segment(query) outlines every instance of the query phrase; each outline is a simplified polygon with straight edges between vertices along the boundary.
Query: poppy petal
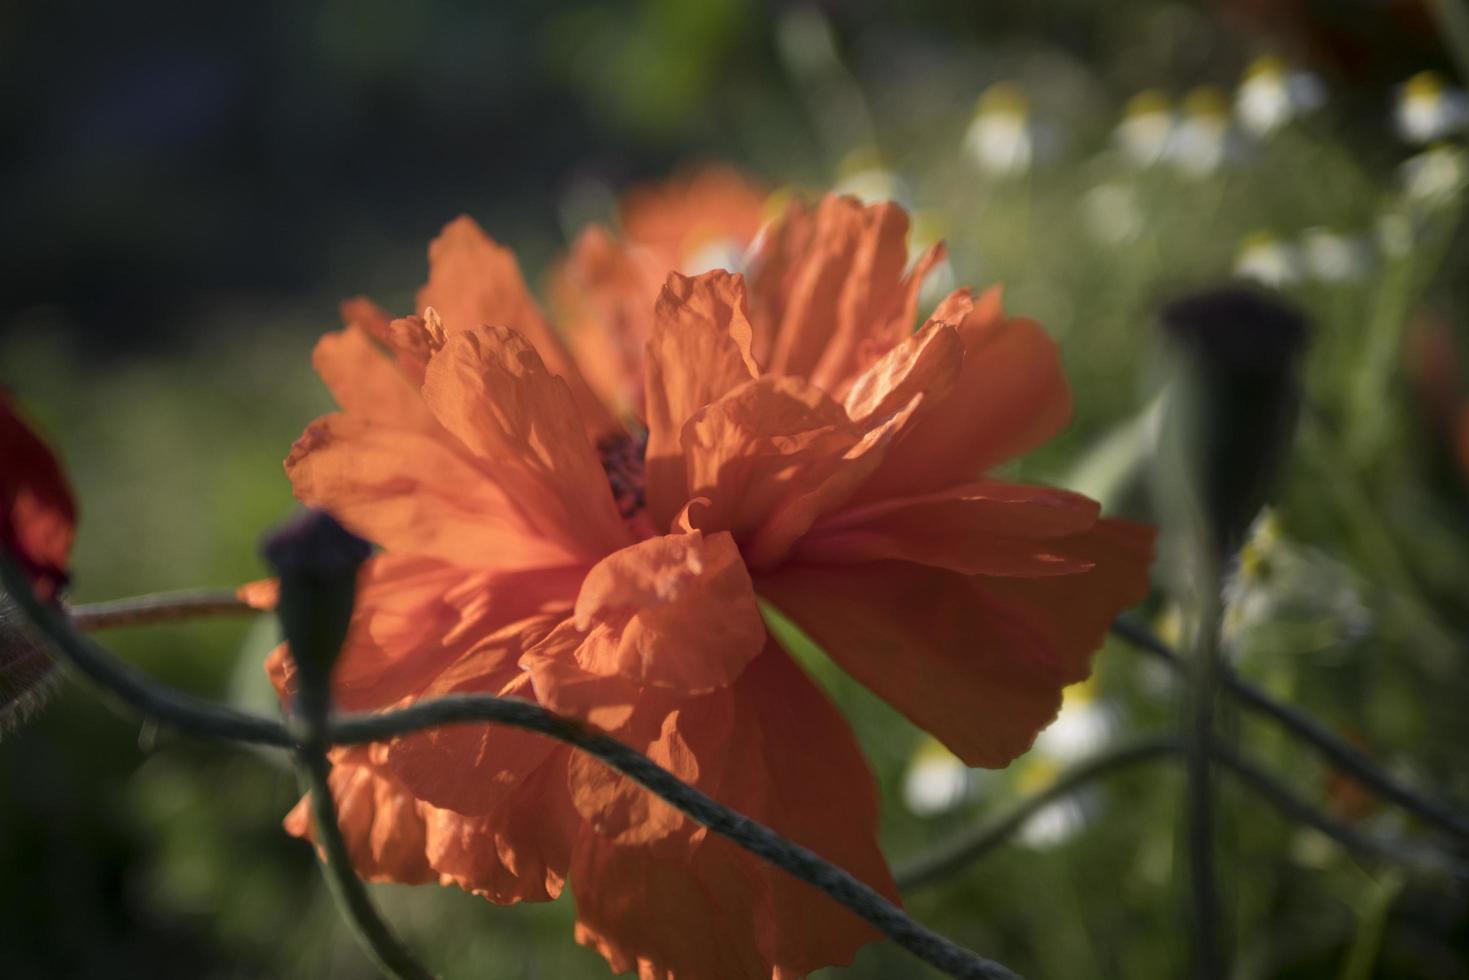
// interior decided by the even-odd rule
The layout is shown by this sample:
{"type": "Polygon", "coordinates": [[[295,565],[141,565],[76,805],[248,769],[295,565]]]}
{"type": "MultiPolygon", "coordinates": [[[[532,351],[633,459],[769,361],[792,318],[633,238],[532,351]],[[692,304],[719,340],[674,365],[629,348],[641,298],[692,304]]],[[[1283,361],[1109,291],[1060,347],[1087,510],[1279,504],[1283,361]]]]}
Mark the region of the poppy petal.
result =
{"type": "MultiPolygon", "coordinates": [[[[577,842],[571,876],[578,909],[578,941],[597,948],[616,971],[637,967],[652,976],[746,977],[803,975],[822,966],[849,962],[857,948],[878,936],[875,930],[829,897],[714,834],[664,839],[648,844],[620,843],[604,834],[588,834],[577,842]]],[[[896,890],[876,841],[878,811],[875,782],[843,718],[780,649],[772,645],[748,669],[733,689],[733,721],[722,766],[695,776],[701,789],[843,867],[896,901],[896,890]]]]}
{"type": "Polygon", "coordinates": [[[1055,343],[1034,320],[1005,317],[1001,311],[998,291],[993,290],[975,301],[962,291],[945,300],[932,320],[954,323],[965,348],[962,372],[948,395],[929,401],[887,454],[879,470],[861,491],[858,499],[868,501],[919,494],[971,481],[998,464],[1016,457],[1053,437],[1070,419],[1072,402],[1055,343]]]}
{"type": "Polygon", "coordinates": [[[690,497],[707,497],[710,504],[694,513],[705,531],[730,530],[741,541],[755,532],[781,502],[824,482],[842,463],[843,456],[861,440],[862,434],[848,419],[844,410],[824,393],[798,379],[766,375],[744,384],[698,412],[685,424],[681,439],[690,497]]]}
{"type": "Polygon", "coordinates": [[[646,465],[648,506],[655,528],[665,529],[688,498],[686,477],[680,456],[680,434],[690,417],[731,390],[757,376],[758,370],[750,354],[751,329],[745,310],[744,278],[717,270],[693,278],[671,273],[657,300],[653,330],[647,349],[645,395],[648,430],[646,465]]]}
{"type": "MultiPolygon", "coordinates": [[[[364,880],[419,884],[436,879],[427,859],[425,824],[416,801],[402,787],[368,763],[368,749],[335,749],[329,783],[336,804],[339,826],[355,871],[364,880]]],[[[304,796],[284,819],[284,827],[292,836],[315,840],[310,798],[304,796]]]]}
{"type": "Polygon", "coordinates": [[[317,342],[312,358],[314,368],[343,410],[359,417],[398,427],[432,430],[438,427],[424,405],[416,385],[388,353],[361,327],[349,326],[341,330],[326,334],[317,342]]]}
{"type": "Polygon", "coordinates": [[[314,420],[293,446],[284,466],[299,501],[329,510],[350,530],[396,553],[434,557],[468,567],[491,565],[511,569],[566,565],[575,554],[544,539],[510,503],[504,490],[446,437],[417,429],[394,427],[352,413],[336,413],[314,420]]]}
{"type": "Polygon", "coordinates": [[[544,318],[526,286],[514,254],[490,238],[470,217],[462,216],[447,225],[429,247],[429,279],[416,296],[419,311],[432,306],[443,319],[445,329],[451,336],[484,325],[509,328],[524,336],[540,355],[550,373],[565,379],[587,431],[593,438],[620,429],[586,384],[564,346],[544,318]]]}
{"type": "Polygon", "coordinates": [[[1087,531],[1097,520],[1099,505],[1085,496],[1058,489],[990,480],[925,495],[860,506],[822,519],[800,540],[793,553],[794,559],[827,565],[896,559],[944,568],[964,574],[1020,577],[1075,574],[1092,568],[1092,562],[1068,553],[1065,538],[1087,531]]]}
{"type": "Polygon", "coordinates": [[[577,652],[577,660],[588,672],[620,675],[643,684],[670,688],[685,694],[699,693],[730,684],[764,646],[765,632],[748,573],[732,537],[724,532],[707,535],[697,531],[651,538],[614,553],[592,568],[582,585],[575,606],[575,626],[584,632],[596,625],[608,627],[581,645],[577,652]]]}
{"type": "MultiPolygon", "coordinates": [[[[479,326],[453,334],[429,362],[422,396],[442,426],[456,437],[505,490],[513,506],[506,509],[523,514],[539,534],[561,545],[569,553],[594,560],[631,542],[617,509],[607,477],[586,437],[567,383],[551,374],[537,352],[526,339],[508,328],[479,326]]],[[[459,492],[464,487],[454,484],[444,488],[459,492]]]]}
{"type": "Polygon", "coordinates": [[[1088,532],[1063,540],[1068,553],[1093,563],[1091,570],[1073,575],[1017,578],[966,576],[945,569],[892,561],[843,566],[792,564],[757,579],[757,589],[814,638],[840,666],[973,766],[1002,767],[1023,752],[1059,709],[1062,688],[1087,677],[1090,658],[1115,614],[1146,596],[1152,534],[1141,526],[1104,519],[1088,532]]]}

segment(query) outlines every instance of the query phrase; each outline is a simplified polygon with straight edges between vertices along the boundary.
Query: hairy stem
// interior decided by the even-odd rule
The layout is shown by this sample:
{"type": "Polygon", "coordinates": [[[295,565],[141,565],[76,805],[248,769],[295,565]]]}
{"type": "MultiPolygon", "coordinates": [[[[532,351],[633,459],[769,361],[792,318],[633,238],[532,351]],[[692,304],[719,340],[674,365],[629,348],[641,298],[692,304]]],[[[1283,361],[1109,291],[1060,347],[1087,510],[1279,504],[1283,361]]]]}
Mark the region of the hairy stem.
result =
{"type": "Polygon", "coordinates": [[[0,553],[0,582],[28,623],[47,639],[60,657],[99,686],[147,716],[194,735],[290,748],[296,741],[277,721],[249,714],[184,693],[157,682],[114,657],[110,652],[75,630],[66,614],[39,601],[32,593],[28,579],[10,557],[0,553]]]}
{"type": "Polygon", "coordinates": [[[145,625],[213,616],[250,614],[256,611],[230,590],[201,589],[158,593],[102,602],[77,605],[67,609],[76,629],[87,632],[122,626],[145,625]]]}

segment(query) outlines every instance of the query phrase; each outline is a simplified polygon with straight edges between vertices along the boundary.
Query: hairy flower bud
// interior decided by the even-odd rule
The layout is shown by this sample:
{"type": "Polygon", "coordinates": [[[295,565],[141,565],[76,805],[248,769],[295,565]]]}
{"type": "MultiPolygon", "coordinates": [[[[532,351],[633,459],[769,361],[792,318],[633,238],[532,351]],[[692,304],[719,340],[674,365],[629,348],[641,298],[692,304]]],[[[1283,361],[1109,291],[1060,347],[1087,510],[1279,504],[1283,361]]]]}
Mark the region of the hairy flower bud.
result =
{"type": "Polygon", "coordinates": [[[264,558],[279,577],[280,591],[277,611],[286,641],[298,669],[298,706],[308,720],[321,720],[329,707],[329,676],[344,643],[354,604],[358,569],[371,553],[371,545],[347,531],[325,511],[308,508],[265,536],[261,547],[264,558]]]}

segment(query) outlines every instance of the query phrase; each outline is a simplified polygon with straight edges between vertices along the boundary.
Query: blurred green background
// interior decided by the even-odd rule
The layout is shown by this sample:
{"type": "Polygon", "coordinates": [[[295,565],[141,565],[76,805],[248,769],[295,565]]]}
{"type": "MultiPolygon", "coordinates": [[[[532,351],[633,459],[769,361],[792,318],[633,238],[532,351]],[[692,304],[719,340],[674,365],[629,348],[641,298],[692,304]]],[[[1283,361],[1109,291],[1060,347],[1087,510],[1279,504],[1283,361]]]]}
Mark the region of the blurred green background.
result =
{"type": "MultiPolygon", "coordinates": [[[[1469,106],[1428,6],[1402,0],[1271,0],[845,4],[736,0],[536,3],[98,4],[0,3],[0,243],[0,374],[63,454],[82,501],[75,601],[258,578],[255,538],[293,506],[279,463],[292,440],[329,401],[309,369],[309,350],[343,297],[364,292],[403,312],[423,275],[425,243],[448,217],[467,211],[518,252],[533,282],[583,220],[609,217],[617,190],[700,160],[728,160],[766,183],[896,197],[916,213],[915,236],[950,240],[952,282],[1006,285],[1008,307],[1040,318],[1061,341],[1078,408],[1071,430],[1019,467],[1023,476],[1081,487],[1122,512],[1149,513],[1140,485],[1158,386],[1152,324],[1161,300],[1240,277],[1275,285],[1314,316],[1305,412],[1272,517],[1261,524],[1230,585],[1229,653],[1252,678],[1305,706],[1399,772],[1451,800],[1469,801],[1466,630],[1469,626],[1469,481],[1460,344],[1468,305],[1460,220],[1469,106]]],[[[372,977],[327,898],[307,848],[278,829],[296,788],[281,758],[158,732],[70,684],[37,722],[0,738],[0,977],[372,977]]],[[[1182,976],[1187,966],[1176,836],[1181,776],[1156,764],[1108,780],[950,881],[911,895],[912,912],[944,933],[1035,978],[1182,976]]],[[[1464,890],[1358,861],[1231,787],[1224,798],[1236,855],[1227,868],[1242,978],[1469,977],[1469,905],[1464,890]]],[[[1173,689],[1125,648],[1108,649],[1056,735],[1005,774],[964,773],[883,705],[816,659],[808,661],[851,716],[884,787],[884,843],[897,863],[1113,739],[1170,723],[1173,689]]],[[[450,889],[373,889],[415,947],[447,977],[597,977],[602,960],[572,943],[570,903],[500,909],[450,889]]],[[[216,623],[109,633],[103,639],[135,664],[192,691],[268,706],[260,663],[274,639],[269,623],[216,623]]],[[[1241,745],[1299,791],[1365,831],[1421,835],[1413,821],[1354,793],[1274,732],[1243,725],[1241,745]]],[[[927,977],[905,953],[878,943],[838,977],[927,977]]],[[[1162,599],[1146,611],[1166,633],[1176,616],[1162,599]]]]}

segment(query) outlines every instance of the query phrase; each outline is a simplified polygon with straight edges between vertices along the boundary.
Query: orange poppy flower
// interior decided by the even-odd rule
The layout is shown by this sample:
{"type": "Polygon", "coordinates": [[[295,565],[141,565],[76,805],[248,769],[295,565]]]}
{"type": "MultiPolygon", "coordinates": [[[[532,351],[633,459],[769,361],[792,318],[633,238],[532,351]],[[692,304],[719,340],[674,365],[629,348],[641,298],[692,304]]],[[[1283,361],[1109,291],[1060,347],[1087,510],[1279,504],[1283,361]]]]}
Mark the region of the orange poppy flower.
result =
{"type": "MultiPolygon", "coordinates": [[[[75,532],[76,508],[71,491],[59,463],[44,442],[21,419],[7,394],[0,388],[0,551],[17,560],[41,600],[53,602],[68,580],[67,568],[75,532]]],[[[54,661],[25,636],[6,623],[4,603],[0,601],[0,730],[30,712],[39,702],[54,671],[54,661]]]]}
{"type": "MultiPolygon", "coordinates": [[[[725,271],[668,276],[653,305],[645,354],[644,437],[613,422],[531,300],[509,253],[461,218],[434,242],[418,315],[394,320],[360,299],[345,306],[346,328],[321,340],[314,363],[343,410],[312,423],[285,463],[297,495],[384,548],[365,568],[357,612],[333,684],[341,707],[369,711],[458,691],[528,698],[605,729],[713,797],[813,849],[896,901],[894,883],[878,846],[874,780],[842,716],[764,629],[757,595],[803,626],[839,664],[972,765],[1004,766],[1057,714],[1063,686],[1083,678],[1114,614],[1145,595],[1152,534],[1141,526],[1098,518],[1096,504],[1076,494],[984,477],[984,472],[1047,439],[1066,423],[1071,404],[1054,345],[1034,322],[1004,316],[998,294],[953,293],[915,333],[916,294],[936,250],[905,274],[907,218],[899,208],[832,197],[811,208],[796,204],[762,238],[745,279],[725,271]]],[[[516,730],[463,724],[335,754],[333,783],[356,868],[371,880],[450,882],[499,902],[552,899],[568,880],[577,902],[577,940],[600,951],[614,970],[674,978],[791,977],[846,961],[875,931],[817,891],[699,827],[619,774],[550,740],[516,730]]],[[[291,662],[278,651],[269,666],[279,690],[291,689],[291,662]]],[[[293,834],[310,833],[301,807],[286,821],[293,834]]]]}

